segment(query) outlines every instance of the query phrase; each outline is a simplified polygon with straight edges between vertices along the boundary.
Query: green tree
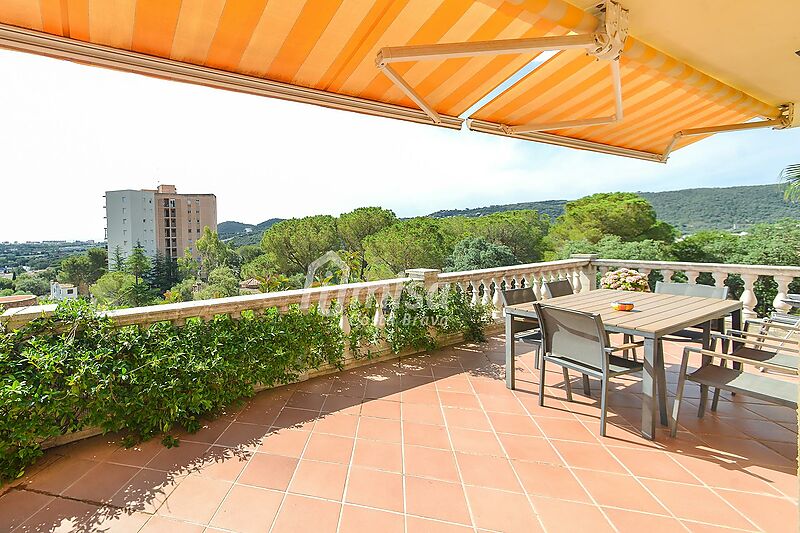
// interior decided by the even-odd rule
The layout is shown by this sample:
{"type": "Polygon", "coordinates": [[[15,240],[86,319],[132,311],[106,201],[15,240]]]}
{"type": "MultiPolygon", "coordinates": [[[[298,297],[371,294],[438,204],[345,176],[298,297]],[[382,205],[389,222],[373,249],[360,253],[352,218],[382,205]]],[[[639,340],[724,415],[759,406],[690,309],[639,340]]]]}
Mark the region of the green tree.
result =
{"type": "Polygon", "coordinates": [[[800,164],[793,164],[784,168],[780,175],[780,179],[785,185],[785,199],[789,201],[796,202],[800,201],[800,164]]]}
{"type": "Polygon", "coordinates": [[[239,282],[235,274],[231,268],[226,266],[219,266],[210,272],[208,278],[208,284],[195,294],[195,299],[205,299],[235,296],[239,294],[239,282]]]}
{"type": "Polygon", "coordinates": [[[743,258],[743,239],[736,235],[721,231],[702,231],[686,237],[671,246],[671,252],[677,261],[688,262],[719,263],[737,263],[743,258]]]}
{"type": "Polygon", "coordinates": [[[555,246],[561,246],[570,240],[585,240],[591,243],[598,243],[605,235],[616,235],[623,241],[633,241],[646,239],[655,236],[666,242],[671,242],[674,238],[674,231],[670,231],[669,226],[657,221],[655,211],[650,203],[639,195],[632,193],[599,193],[566,203],[564,214],[557,219],[550,236],[555,246]]]}
{"type": "Polygon", "coordinates": [[[162,293],[163,293],[179,281],[179,275],[177,262],[172,257],[166,257],[158,251],[152,262],[152,266],[147,278],[148,285],[162,293]]]}
{"type": "Polygon", "coordinates": [[[241,258],[243,264],[253,261],[265,253],[261,247],[257,245],[245,245],[240,247],[236,250],[239,254],[241,258]]]}
{"type": "Polygon", "coordinates": [[[457,244],[453,252],[447,260],[447,271],[461,271],[491,268],[517,264],[518,261],[508,246],[492,243],[481,237],[468,237],[457,244]]]}
{"type": "Polygon", "coordinates": [[[371,267],[370,278],[390,277],[410,268],[443,268],[448,253],[445,244],[445,239],[439,230],[437,222],[433,219],[425,218],[416,218],[398,222],[369,237],[365,241],[365,249],[367,260],[371,267]]]}
{"type": "Polygon", "coordinates": [[[50,294],[50,285],[47,279],[35,275],[25,274],[17,277],[14,283],[14,288],[16,293],[33,294],[39,296],[50,294]]]}
{"type": "Polygon", "coordinates": [[[116,246],[113,253],[111,260],[111,271],[125,271],[125,259],[120,246],[116,246]]]}
{"type": "Polygon", "coordinates": [[[514,256],[521,262],[526,263],[535,262],[542,259],[545,246],[544,240],[549,228],[549,219],[532,210],[518,210],[493,213],[476,219],[472,230],[475,235],[482,237],[487,241],[499,245],[503,245],[509,248],[514,256]]]}
{"type": "Polygon", "coordinates": [[[340,249],[340,243],[336,227],[336,221],[332,216],[324,215],[319,215],[295,219],[284,220],[270,227],[263,235],[261,245],[264,250],[273,255],[277,269],[281,272],[287,274],[307,272],[310,264],[328,251],[340,249]]]}
{"type": "Polygon", "coordinates": [[[88,290],[89,286],[98,280],[107,270],[107,264],[108,260],[106,251],[102,248],[91,248],[84,253],[70,256],[61,261],[58,280],[63,283],[70,283],[76,285],[80,294],[88,294],[88,290]]]}
{"type": "Polygon", "coordinates": [[[137,285],[151,269],[151,261],[145,254],[144,249],[138,241],[133,249],[131,254],[126,261],[126,271],[134,276],[137,285]]]}
{"type": "Polygon", "coordinates": [[[354,254],[356,268],[352,272],[360,280],[364,280],[367,266],[364,244],[366,238],[397,222],[396,215],[390,210],[383,209],[379,207],[363,207],[341,215],[336,222],[338,233],[346,249],[354,254]]]}
{"type": "Polygon", "coordinates": [[[132,305],[131,303],[133,288],[137,283],[136,279],[132,274],[122,271],[113,271],[104,275],[93,284],[90,288],[90,292],[100,306],[107,307],[120,307],[132,305]]]}
{"type": "Polygon", "coordinates": [[[195,278],[185,278],[170,288],[165,293],[165,303],[173,303],[191,301],[194,299],[194,290],[199,281],[195,278]]]}
{"type": "Polygon", "coordinates": [[[234,251],[224,242],[220,240],[218,234],[206,226],[203,230],[202,236],[197,240],[196,245],[197,250],[200,256],[200,264],[204,273],[208,273],[220,266],[231,266],[231,262],[234,257],[234,251]]]}

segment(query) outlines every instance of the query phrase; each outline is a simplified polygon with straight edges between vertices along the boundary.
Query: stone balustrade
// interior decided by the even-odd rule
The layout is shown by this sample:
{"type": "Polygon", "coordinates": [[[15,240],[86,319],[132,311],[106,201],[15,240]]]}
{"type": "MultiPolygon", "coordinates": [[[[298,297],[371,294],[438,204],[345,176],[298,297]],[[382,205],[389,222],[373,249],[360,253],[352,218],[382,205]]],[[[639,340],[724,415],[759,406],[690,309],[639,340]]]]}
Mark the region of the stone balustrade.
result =
{"type": "Polygon", "coordinates": [[[800,277],[800,266],[781,266],[678,262],[592,259],[591,264],[601,274],[614,269],[622,267],[634,269],[644,274],[648,274],[653,271],[659,271],[665,281],[671,281],[674,274],[680,272],[686,276],[688,283],[697,283],[698,276],[703,273],[710,273],[716,286],[722,287],[730,275],[740,275],[745,288],[739,298],[743,305],[743,313],[746,319],[756,315],[755,308],[758,303],[754,289],[755,284],[759,277],[768,277],[773,279],[777,285],[777,294],[772,304],[775,309],[781,311],[788,311],[790,307],[785,301],[790,283],[800,277]]]}

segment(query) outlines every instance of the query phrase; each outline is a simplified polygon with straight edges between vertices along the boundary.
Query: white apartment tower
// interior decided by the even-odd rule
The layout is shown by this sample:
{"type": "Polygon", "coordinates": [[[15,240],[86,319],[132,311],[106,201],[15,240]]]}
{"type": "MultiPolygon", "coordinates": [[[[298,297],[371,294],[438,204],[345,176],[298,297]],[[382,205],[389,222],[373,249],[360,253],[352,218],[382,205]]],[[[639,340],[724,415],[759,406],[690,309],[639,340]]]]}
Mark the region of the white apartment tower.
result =
{"type": "Polygon", "coordinates": [[[206,225],[215,231],[217,226],[216,205],[216,197],[212,194],[178,194],[174,185],[160,185],[154,190],[125,190],[109,191],[105,192],[106,212],[106,237],[108,245],[109,267],[111,267],[116,248],[119,247],[123,257],[128,257],[138,242],[149,257],[155,257],[157,252],[166,257],[177,258],[182,256],[187,248],[193,256],[198,257],[195,244],[206,225]]]}

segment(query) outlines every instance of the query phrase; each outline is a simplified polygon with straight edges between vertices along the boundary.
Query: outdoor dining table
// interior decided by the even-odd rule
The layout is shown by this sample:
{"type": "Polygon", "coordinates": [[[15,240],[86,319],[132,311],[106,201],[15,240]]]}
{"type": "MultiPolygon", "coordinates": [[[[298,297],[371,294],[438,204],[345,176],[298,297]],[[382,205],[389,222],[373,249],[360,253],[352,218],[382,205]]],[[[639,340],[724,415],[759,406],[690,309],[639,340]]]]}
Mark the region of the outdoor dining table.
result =
{"type": "MultiPolygon", "coordinates": [[[[642,376],[642,423],[641,430],[643,437],[651,440],[655,437],[657,408],[662,426],[668,425],[666,398],[666,378],[662,342],[663,338],[689,327],[701,326],[703,331],[703,348],[710,348],[711,322],[731,315],[733,329],[741,329],[742,315],[742,303],[736,300],[727,300],[690,296],[598,289],[576,294],[548,299],[543,303],[563,308],[599,314],[607,332],[627,334],[644,340],[644,368],[642,376]],[[615,311],[611,304],[618,301],[633,302],[635,308],[631,311],[615,311]],[[656,391],[660,400],[656,399],[656,391]]],[[[514,340],[513,335],[514,321],[536,318],[532,302],[505,306],[506,356],[506,386],[511,389],[515,387],[514,340]]]]}

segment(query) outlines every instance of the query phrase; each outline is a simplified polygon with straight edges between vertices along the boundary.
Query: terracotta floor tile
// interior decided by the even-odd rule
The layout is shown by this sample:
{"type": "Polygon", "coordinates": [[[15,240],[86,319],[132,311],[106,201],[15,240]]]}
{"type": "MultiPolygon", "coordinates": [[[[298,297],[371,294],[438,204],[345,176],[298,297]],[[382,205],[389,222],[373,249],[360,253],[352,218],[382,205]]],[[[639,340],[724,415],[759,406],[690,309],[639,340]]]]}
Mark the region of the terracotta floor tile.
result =
{"type": "Polygon", "coordinates": [[[134,511],[153,513],[157,511],[182,480],[184,476],[177,477],[170,473],[154,470],[142,469],[134,477],[114,494],[108,503],[112,505],[134,511]]]}
{"type": "Polygon", "coordinates": [[[291,429],[284,429],[274,430],[263,439],[257,451],[262,452],[299,458],[304,450],[311,433],[307,431],[291,429]]]}
{"type": "Polygon", "coordinates": [[[401,400],[403,404],[415,404],[434,405],[438,405],[439,400],[437,392],[432,389],[427,389],[413,388],[415,389],[405,390],[401,393],[401,400]]]}
{"type": "Polygon", "coordinates": [[[614,531],[605,517],[597,506],[543,497],[532,497],[534,508],[546,531],[556,533],[570,533],[584,531],[595,533],[614,531]]]}
{"type": "Polygon", "coordinates": [[[413,516],[407,516],[407,533],[467,533],[475,531],[471,527],[432,520],[413,516]]]}
{"type": "Polygon", "coordinates": [[[449,407],[443,407],[442,410],[448,427],[453,428],[461,428],[485,431],[491,431],[492,428],[486,415],[482,412],[449,407]]]}
{"type": "Polygon", "coordinates": [[[750,494],[736,491],[718,490],[716,492],[765,532],[798,531],[798,508],[796,503],[783,498],[750,494]]]}
{"type": "MultiPolygon", "coordinates": [[[[574,470],[579,480],[599,505],[615,507],[657,514],[667,514],[667,512],[632,476],[587,470],[574,470]]],[[[688,485],[681,485],[685,487],[692,487],[688,485]]]]}
{"type": "Polygon", "coordinates": [[[459,477],[454,455],[452,451],[425,447],[413,446],[409,445],[404,447],[406,474],[421,477],[428,477],[446,481],[459,482],[459,477]]]}
{"type": "Polygon", "coordinates": [[[639,533],[643,531],[650,533],[677,533],[686,531],[680,521],[668,516],[662,516],[646,513],[641,513],[609,508],[603,510],[620,533],[639,533]]]}
{"type": "Polygon", "coordinates": [[[357,438],[397,443],[401,442],[401,421],[382,418],[374,418],[361,416],[357,433],[357,438]]]}
{"type": "Polygon", "coordinates": [[[399,512],[403,512],[403,478],[401,474],[363,468],[353,466],[349,472],[347,491],[345,497],[345,502],[399,512]]]}
{"type": "Polygon", "coordinates": [[[438,400],[434,399],[434,402],[430,404],[414,403],[403,403],[402,412],[402,420],[405,421],[425,424],[438,425],[444,425],[444,420],[440,406],[438,404],[438,400]]]}
{"type": "Polygon", "coordinates": [[[254,456],[255,452],[219,446],[212,446],[205,455],[202,463],[199,468],[198,473],[203,476],[226,481],[233,481],[237,478],[244,468],[249,460],[254,456]]]}
{"type": "Polygon", "coordinates": [[[491,424],[496,432],[522,435],[529,436],[541,436],[541,433],[536,425],[528,415],[521,415],[505,413],[487,412],[491,424]]]}
{"type": "Polygon", "coordinates": [[[286,407],[280,413],[273,423],[273,427],[282,428],[288,428],[301,429],[309,431],[313,429],[314,424],[319,416],[319,412],[310,410],[286,407]]]}
{"type": "Polygon", "coordinates": [[[96,502],[108,502],[115,493],[129,481],[141,468],[107,463],[101,463],[65,490],[62,494],[75,499],[96,502]]]}
{"type": "Polygon", "coordinates": [[[267,395],[267,390],[251,399],[246,406],[235,415],[235,420],[239,422],[251,423],[268,426],[271,426],[286,403],[286,398],[275,395],[267,395]]]}
{"type": "Polygon", "coordinates": [[[317,433],[323,433],[353,438],[355,436],[359,418],[358,416],[336,413],[332,414],[322,415],[315,424],[313,431],[317,433]]]}
{"type": "Polygon", "coordinates": [[[295,494],[300,494],[341,501],[343,495],[348,466],[341,464],[304,460],[299,463],[288,490],[295,494]]]}
{"type": "Polygon", "coordinates": [[[333,502],[315,499],[292,494],[287,494],[286,498],[275,522],[272,533],[296,533],[301,531],[332,532],[336,531],[341,505],[333,502]]]}
{"type": "Polygon", "coordinates": [[[158,438],[152,438],[152,439],[139,443],[129,448],[120,447],[107,457],[106,462],[131,466],[141,467],[145,465],[162,450],[165,448],[158,438]]]}
{"type": "Polygon", "coordinates": [[[506,458],[475,455],[456,452],[456,459],[459,466],[464,484],[493,488],[516,492],[522,492],[522,488],[517,480],[510,463],[506,458]]]}
{"type": "Polygon", "coordinates": [[[598,443],[589,443],[568,441],[550,440],[551,443],[561,455],[566,463],[572,467],[624,474],[626,471],[622,465],[617,461],[611,453],[598,443]]]}
{"type": "Polygon", "coordinates": [[[336,381],[335,375],[329,375],[327,376],[323,376],[310,379],[299,383],[293,384],[295,391],[310,393],[324,394],[328,394],[336,381]]]}
{"type": "Polygon", "coordinates": [[[440,391],[439,394],[440,401],[443,406],[455,407],[459,408],[468,409],[480,410],[481,407],[476,396],[472,393],[450,392],[444,392],[440,391]]]}
{"type": "Polygon", "coordinates": [[[498,433],[498,436],[503,446],[508,457],[512,459],[550,463],[551,464],[562,464],[563,462],[556,453],[554,447],[545,438],[539,437],[498,433]]]}
{"type": "Polygon", "coordinates": [[[361,386],[361,392],[358,396],[354,395],[349,395],[346,393],[352,393],[352,390],[348,390],[343,386],[343,392],[328,395],[322,408],[321,413],[332,413],[354,415],[356,416],[360,414],[362,404],[363,392],[363,386],[361,386]]]}
{"type": "Polygon", "coordinates": [[[10,531],[21,524],[41,509],[52,502],[54,498],[51,496],[23,490],[15,490],[13,489],[0,496],[0,523],[5,531],[10,531]]]}
{"type": "Polygon", "coordinates": [[[388,400],[393,398],[394,394],[398,395],[397,400],[400,400],[400,396],[402,391],[402,386],[399,377],[390,379],[378,381],[374,380],[369,380],[367,381],[364,393],[364,398],[383,399],[388,400]]]}
{"type": "Polygon", "coordinates": [[[543,434],[552,439],[566,440],[597,443],[599,439],[587,429],[580,421],[575,420],[551,419],[543,418],[537,420],[543,434]]]}
{"type": "Polygon", "coordinates": [[[183,442],[178,446],[170,448],[163,448],[152,460],[147,463],[147,468],[177,473],[182,472],[184,473],[196,470],[201,464],[206,453],[210,447],[207,443],[183,442]]]}
{"type": "Polygon", "coordinates": [[[695,456],[684,454],[671,454],[672,458],[700,479],[706,485],[717,488],[730,488],[764,494],[776,494],[765,477],[759,474],[748,471],[749,461],[733,461],[723,455],[712,453],[708,453],[702,456],[695,456]]]}
{"type": "Polygon", "coordinates": [[[158,516],[152,516],[141,530],[141,533],[203,533],[204,527],[196,524],[192,524],[184,521],[158,516]]]}
{"type": "Polygon", "coordinates": [[[480,396],[480,400],[484,410],[488,412],[522,415],[526,414],[525,408],[522,405],[513,394],[508,393],[501,396],[499,395],[490,395],[480,396]]]}
{"type": "Polygon", "coordinates": [[[750,529],[752,527],[745,518],[740,515],[716,494],[709,489],[704,487],[653,480],[643,480],[643,482],[652,493],[679,518],[737,528],[750,529]]]}
{"type": "Polygon", "coordinates": [[[477,527],[510,533],[518,532],[523,533],[531,533],[543,530],[526,496],[522,494],[516,494],[480,487],[466,487],[465,489],[472,513],[477,527]]]}
{"type": "Polygon", "coordinates": [[[298,459],[291,457],[261,453],[256,453],[244,469],[237,482],[248,485],[253,485],[259,487],[280,490],[286,490],[297,466],[298,459]]]}
{"type": "Polygon", "coordinates": [[[79,441],[73,443],[59,448],[57,453],[77,459],[82,459],[96,461],[104,461],[116,450],[120,447],[119,439],[111,434],[106,435],[102,435],[79,441]]]}
{"type": "Polygon", "coordinates": [[[342,510],[341,521],[338,533],[360,533],[369,532],[392,533],[404,533],[404,515],[392,513],[350,505],[344,505],[342,510]]]}
{"type": "Polygon", "coordinates": [[[704,448],[719,452],[724,456],[734,459],[745,459],[755,463],[785,467],[789,467],[794,466],[794,462],[788,459],[753,439],[743,435],[746,438],[732,438],[723,436],[711,435],[703,435],[702,438],[705,443],[704,448]]]}
{"type": "Polygon", "coordinates": [[[683,468],[666,453],[654,450],[617,447],[608,449],[635,476],[693,484],[701,484],[694,476],[683,468]]]}
{"type": "Polygon", "coordinates": [[[312,433],[303,455],[303,459],[333,462],[347,464],[350,462],[351,457],[354,444],[354,439],[350,438],[324,434],[312,433]]]}
{"type": "Polygon", "coordinates": [[[505,455],[497,438],[493,432],[483,431],[479,431],[457,428],[449,428],[453,449],[456,451],[474,454],[489,455],[500,457],[504,457],[505,455]]]}
{"type": "Polygon", "coordinates": [[[186,520],[198,523],[207,524],[231,487],[231,483],[202,477],[197,475],[188,475],[177,487],[158,510],[159,515],[186,520]]]}
{"type": "Polygon", "coordinates": [[[260,533],[269,530],[274,520],[283,497],[283,493],[257,488],[238,485],[233,487],[211,521],[210,525],[243,533],[260,533]]]}
{"type": "MultiPolygon", "coordinates": [[[[184,430],[176,431],[175,436],[182,442],[198,442],[202,443],[213,444],[228,427],[232,421],[225,417],[221,417],[214,420],[203,420],[199,429],[192,433],[184,430]]],[[[159,439],[151,439],[157,442],[159,439]]]]}
{"type": "Polygon", "coordinates": [[[403,440],[406,445],[411,445],[424,446],[441,449],[451,449],[450,441],[445,427],[409,422],[403,422],[403,440]]]}
{"type": "Polygon", "coordinates": [[[52,494],[59,494],[62,492],[92,469],[101,464],[94,461],[64,457],[54,462],[38,473],[28,482],[26,486],[31,489],[52,494]]]}
{"type": "Polygon", "coordinates": [[[99,513],[92,525],[95,531],[101,532],[122,533],[138,533],[152,516],[141,512],[136,512],[122,511],[108,507],[104,507],[99,513]]]}
{"type": "Polygon", "coordinates": [[[400,444],[360,439],[357,438],[353,458],[353,465],[394,472],[402,472],[403,462],[403,458],[400,444]]]}
{"type": "Polygon", "coordinates": [[[390,401],[377,399],[373,399],[364,402],[361,409],[361,415],[364,416],[376,418],[384,418],[396,420],[400,420],[400,402],[390,401]]]}
{"type": "Polygon", "coordinates": [[[313,411],[320,411],[327,397],[326,395],[317,393],[309,392],[295,391],[286,403],[286,407],[305,409],[313,411]]]}
{"type": "Polygon", "coordinates": [[[512,461],[512,466],[521,480],[524,490],[529,494],[574,501],[590,503],[591,500],[586,492],[580,485],[568,468],[550,464],[519,461],[512,461]]]}
{"type": "Polygon", "coordinates": [[[220,436],[215,443],[216,445],[255,450],[269,433],[269,428],[261,425],[233,422],[220,436]]]}
{"type": "Polygon", "coordinates": [[[98,506],[87,503],[69,499],[56,497],[22,524],[16,531],[29,532],[67,533],[75,531],[92,531],[96,525],[108,511],[98,506]]]}
{"type": "Polygon", "coordinates": [[[471,525],[471,521],[464,492],[460,484],[452,483],[436,480],[419,478],[411,476],[406,476],[406,512],[417,516],[438,519],[459,524],[471,525]]]}
{"type": "MultiPolygon", "coordinates": [[[[800,498],[800,484],[798,484],[797,469],[781,469],[774,467],[766,467],[759,465],[748,465],[743,468],[752,476],[756,477],[769,485],[770,489],[775,491],[796,501],[800,498]]],[[[768,492],[762,491],[758,491],[767,494],[768,492]]]]}

